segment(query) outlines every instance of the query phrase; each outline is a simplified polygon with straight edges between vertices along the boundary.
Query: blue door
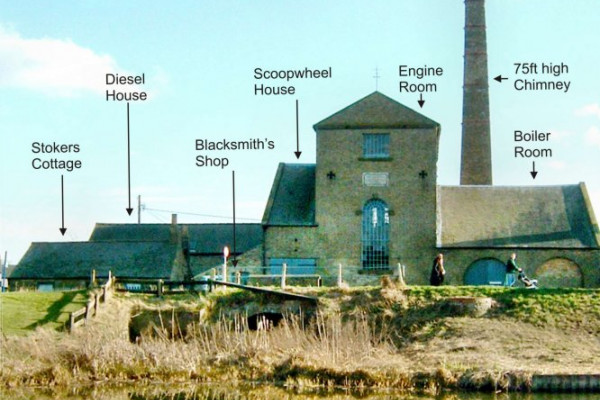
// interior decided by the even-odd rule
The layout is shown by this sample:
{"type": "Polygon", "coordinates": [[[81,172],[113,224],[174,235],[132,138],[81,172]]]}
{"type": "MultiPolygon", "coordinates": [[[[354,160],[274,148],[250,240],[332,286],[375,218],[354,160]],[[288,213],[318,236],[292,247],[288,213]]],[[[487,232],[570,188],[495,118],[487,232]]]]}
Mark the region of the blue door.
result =
{"type": "Polygon", "coordinates": [[[491,285],[500,286],[504,283],[506,272],[506,268],[504,263],[496,259],[490,258],[474,261],[467,269],[464,278],[464,283],[467,285],[491,285]]]}

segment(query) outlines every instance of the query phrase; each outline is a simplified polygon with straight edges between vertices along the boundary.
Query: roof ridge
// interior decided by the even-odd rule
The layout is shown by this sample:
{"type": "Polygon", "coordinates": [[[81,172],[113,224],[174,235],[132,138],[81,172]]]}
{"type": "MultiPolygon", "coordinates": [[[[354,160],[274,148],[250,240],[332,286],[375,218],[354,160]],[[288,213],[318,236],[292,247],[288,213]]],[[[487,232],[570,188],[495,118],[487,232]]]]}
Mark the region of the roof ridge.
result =
{"type": "Polygon", "coordinates": [[[386,129],[395,128],[406,129],[431,128],[440,127],[440,124],[378,91],[372,93],[356,101],[319,122],[312,127],[316,130],[339,129],[368,128],[379,128],[386,129]]]}

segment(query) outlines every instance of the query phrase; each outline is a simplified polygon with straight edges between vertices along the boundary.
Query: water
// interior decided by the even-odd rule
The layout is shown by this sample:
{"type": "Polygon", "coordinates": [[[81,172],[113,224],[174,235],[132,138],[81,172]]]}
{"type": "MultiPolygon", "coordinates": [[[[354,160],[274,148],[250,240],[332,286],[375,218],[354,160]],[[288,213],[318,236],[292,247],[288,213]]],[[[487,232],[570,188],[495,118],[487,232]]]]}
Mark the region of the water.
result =
{"type": "Polygon", "coordinates": [[[163,386],[156,385],[109,387],[103,384],[92,387],[82,387],[63,389],[22,388],[7,390],[0,392],[2,400],[77,400],[81,399],[102,400],[265,400],[364,400],[600,400],[600,394],[508,394],[450,393],[439,395],[418,395],[406,394],[389,391],[354,393],[349,393],[341,391],[311,391],[307,390],[300,393],[296,391],[270,385],[230,387],[216,384],[180,385],[163,386]]]}

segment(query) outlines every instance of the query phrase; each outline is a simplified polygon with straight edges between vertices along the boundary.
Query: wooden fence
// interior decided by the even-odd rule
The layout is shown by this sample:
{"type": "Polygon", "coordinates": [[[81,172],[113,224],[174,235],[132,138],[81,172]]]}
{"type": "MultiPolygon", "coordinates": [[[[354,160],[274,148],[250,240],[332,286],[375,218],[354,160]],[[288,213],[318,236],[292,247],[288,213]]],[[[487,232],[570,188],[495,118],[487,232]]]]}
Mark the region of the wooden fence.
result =
{"type": "Polygon", "coordinates": [[[100,303],[106,303],[114,286],[115,278],[110,275],[106,283],[99,288],[99,291],[95,292],[93,297],[89,299],[85,307],[70,313],[68,328],[71,333],[74,329],[79,326],[87,323],[88,319],[97,314],[100,303]]]}

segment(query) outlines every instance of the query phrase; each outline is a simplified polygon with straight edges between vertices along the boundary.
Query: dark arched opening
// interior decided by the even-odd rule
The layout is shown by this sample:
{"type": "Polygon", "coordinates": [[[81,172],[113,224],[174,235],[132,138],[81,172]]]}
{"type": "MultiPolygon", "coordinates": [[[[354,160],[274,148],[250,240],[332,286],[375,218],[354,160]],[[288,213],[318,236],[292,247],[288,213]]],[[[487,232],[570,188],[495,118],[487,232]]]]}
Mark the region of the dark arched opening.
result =
{"type": "Polygon", "coordinates": [[[248,317],[247,321],[248,323],[248,328],[251,330],[267,330],[272,328],[276,326],[280,323],[284,316],[280,313],[268,312],[264,312],[262,313],[258,313],[248,317]]]}

